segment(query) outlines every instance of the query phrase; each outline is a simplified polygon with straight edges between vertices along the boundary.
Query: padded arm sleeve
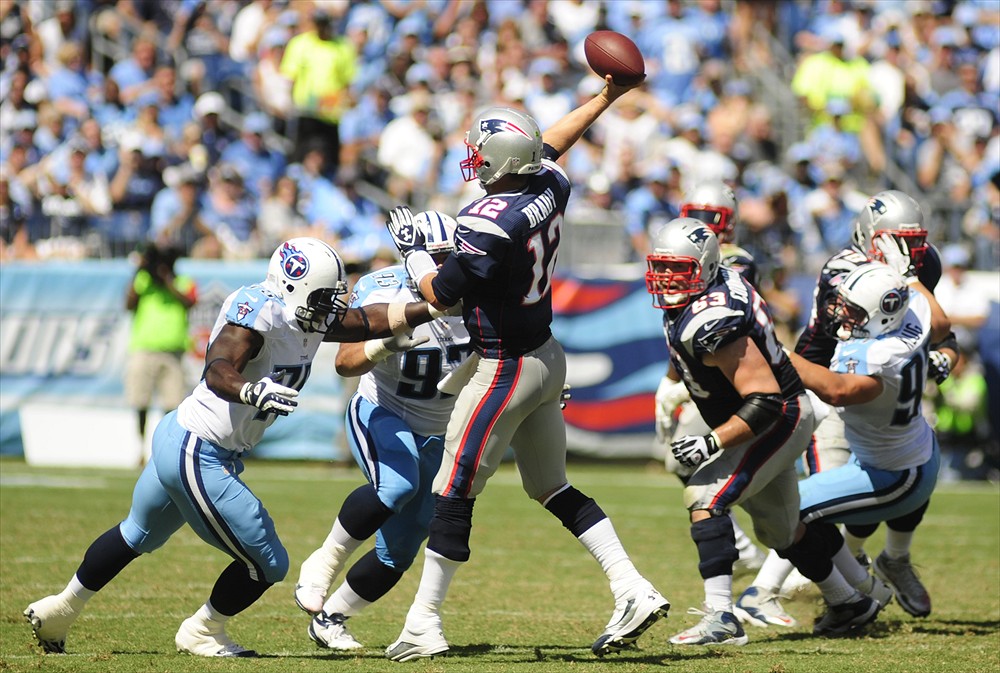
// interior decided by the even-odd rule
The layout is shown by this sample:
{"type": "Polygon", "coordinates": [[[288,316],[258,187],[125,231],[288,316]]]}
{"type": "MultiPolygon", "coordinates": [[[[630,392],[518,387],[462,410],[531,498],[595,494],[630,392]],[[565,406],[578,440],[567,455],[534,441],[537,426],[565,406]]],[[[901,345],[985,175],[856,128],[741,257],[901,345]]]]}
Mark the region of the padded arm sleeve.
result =
{"type": "Polygon", "coordinates": [[[754,392],[745,397],[742,405],[735,415],[745,421],[756,437],[767,430],[776,423],[782,413],[784,401],[780,395],[758,393],[754,392]]]}

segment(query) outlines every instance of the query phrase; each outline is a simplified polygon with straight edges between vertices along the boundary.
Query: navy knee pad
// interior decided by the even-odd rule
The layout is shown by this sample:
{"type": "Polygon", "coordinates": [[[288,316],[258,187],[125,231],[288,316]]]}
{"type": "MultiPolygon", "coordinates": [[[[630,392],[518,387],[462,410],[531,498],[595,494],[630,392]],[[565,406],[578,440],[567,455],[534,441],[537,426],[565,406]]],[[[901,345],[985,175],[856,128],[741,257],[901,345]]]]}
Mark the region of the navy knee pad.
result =
{"type": "Polygon", "coordinates": [[[739,553],[735,545],[735,537],[732,521],[726,512],[720,516],[714,516],[692,523],[691,528],[691,536],[697,547],[700,561],[699,570],[703,579],[733,574],[733,565],[739,557],[739,553]]]}
{"type": "Polygon", "coordinates": [[[776,550],[779,556],[792,562],[802,575],[815,582],[826,579],[833,570],[832,554],[843,544],[843,539],[836,527],[831,524],[819,522],[813,522],[806,525],[806,530],[803,536],[799,541],[784,549],[776,550]],[[837,544],[836,549],[831,545],[837,544]]]}
{"type": "Polygon", "coordinates": [[[563,526],[578,538],[598,522],[606,518],[605,514],[593,499],[574,488],[570,486],[550,499],[545,505],[546,509],[560,520],[563,526]]]}
{"type": "Polygon", "coordinates": [[[365,540],[372,536],[393,513],[379,498],[375,488],[370,484],[364,484],[356,489],[345,498],[338,515],[341,524],[346,532],[353,538],[357,540],[365,540]]]}
{"type": "Polygon", "coordinates": [[[435,512],[430,524],[427,548],[453,561],[466,562],[470,556],[469,540],[471,532],[472,515],[475,499],[450,498],[438,495],[435,499],[435,512]]]}

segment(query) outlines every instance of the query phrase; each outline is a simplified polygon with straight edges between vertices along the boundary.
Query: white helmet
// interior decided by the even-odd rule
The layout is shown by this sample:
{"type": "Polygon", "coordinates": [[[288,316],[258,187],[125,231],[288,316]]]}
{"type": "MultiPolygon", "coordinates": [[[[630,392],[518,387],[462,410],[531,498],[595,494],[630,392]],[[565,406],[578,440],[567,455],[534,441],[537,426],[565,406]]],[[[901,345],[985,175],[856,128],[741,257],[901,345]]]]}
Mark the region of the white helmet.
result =
{"type": "Polygon", "coordinates": [[[909,290],[902,276],[883,262],[871,262],[859,266],[845,277],[838,287],[838,294],[834,302],[833,313],[834,324],[838,325],[837,335],[842,341],[851,338],[875,338],[899,328],[905,316],[909,300],[909,290]]]}
{"type": "Polygon", "coordinates": [[[648,292],[653,296],[653,306],[664,309],[682,307],[705,291],[718,274],[721,262],[720,248],[718,239],[706,224],[693,218],[681,217],[670,221],[655,234],[651,243],[652,251],[647,257],[646,283],[648,292]]]}
{"type": "Polygon", "coordinates": [[[536,122],[528,114],[509,108],[494,107],[481,112],[474,120],[465,140],[468,150],[468,158],[460,163],[466,183],[477,178],[484,187],[509,174],[531,174],[540,171],[542,155],[542,135],[536,122]]]}
{"type": "Polygon", "coordinates": [[[279,245],[271,257],[268,265],[267,282],[284,301],[286,307],[293,311],[303,330],[311,332],[324,332],[341,321],[346,313],[347,305],[343,298],[348,292],[343,261],[328,244],[314,238],[303,237],[291,239],[279,245]],[[327,320],[332,315],[333,321],[327,320]]]}
{"type": "Polygon", "coordinates": [[[690,217],[704,222],[719,238],[721,242],[731,242],[733,235],[734,229],[738,221],[738,207],[734,191],[726,183],[719,181],[712,181],[699,184],[685,195],[680,214],[681,217],[690,217]]]}
{"type": "Polygon", "coordinates": [[[856,246],[860,249],[872,260],[884,261],[882,253],[875,247],[874,241],[881,233],[888,233],[905,246],[914,265],[919,268],[927,249],[926,240],[928,231],[924,228],[922,211],[919,205],[913,198],[898,190],[885,190],[871,197],[856,219],[853,240],[856,246]]]}
{"type": "Polygon", "coordinates": [[[412,220],[416,230],[422,233],[424,238],[426,251],[433,256],[439,254],[454,251],[454,236],[458,225],[455,219],[448,215],[438,211],[428,210],[417,213],[412,220]]]}

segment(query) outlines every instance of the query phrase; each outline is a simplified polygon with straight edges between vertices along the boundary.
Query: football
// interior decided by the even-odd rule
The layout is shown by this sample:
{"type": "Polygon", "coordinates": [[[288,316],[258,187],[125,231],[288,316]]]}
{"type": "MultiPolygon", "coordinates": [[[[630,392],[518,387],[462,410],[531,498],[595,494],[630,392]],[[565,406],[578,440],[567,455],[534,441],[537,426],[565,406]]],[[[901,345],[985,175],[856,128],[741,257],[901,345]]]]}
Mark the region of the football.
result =
{"type": "Polygon", "coordinates": [[[642,80],[645,76],[645,66],[643,56],[634,42],[623,34],[613,31],[604,30],[593,32],[587,36],[584,46],[585,56],[591,68],[602,77],[610,74],[616,84],[631,84],[642,80]]]}

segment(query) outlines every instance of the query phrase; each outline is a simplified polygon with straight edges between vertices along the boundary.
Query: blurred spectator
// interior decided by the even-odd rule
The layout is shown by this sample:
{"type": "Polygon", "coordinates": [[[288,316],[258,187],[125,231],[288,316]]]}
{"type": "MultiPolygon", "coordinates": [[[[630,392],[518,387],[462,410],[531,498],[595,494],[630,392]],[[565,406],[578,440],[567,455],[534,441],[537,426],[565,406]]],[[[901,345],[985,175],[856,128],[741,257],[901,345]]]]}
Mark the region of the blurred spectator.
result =
{"type": "Polygon", "coordinates": [[[284,156],[278,151],[269,149],[265,144],[264,136],[270,129],[270,120],[264,113],[251,113],[244,118],[241,138],[228,145],[221,155],[221,161],[239,167],[249,194],[258,202],[269,195],[277,178],[283,173],[285,166],[284,156]]]}
{"type": "Polygon", "coordinates": [[[258,51],[258,46],[268,27],[274,23],[280,13],[279,5],[271,0],[251,0],[236,13],[233,19],[229,43],[229,56],[232,61],[239,64],[248,70],[258,51]]]}
{"type": "Polygon", "coordinates": [[[151,207],[151,222],[149,238],[158,247],[175,249],[183,256],[189,256],[193,250],[198,239],[211,232],[202,222],[200,216],[200,198],[202,175],[188,163],[164,169],[164,180],[166,187],[157,193],[151,207]]]}
{"type": "Polygon", "coordinates": [[[975,60],[964,59],[957,68],[958,79],[956,86],[944,93],[939,102],[940,107],[950,110],[955,128],[958,142],[970,147],[977,138],[988,138],[992,136],[997,124],[1000,111],[1000,95],[996,91],[988,92],[983,89],[980,70],[975,60]]]}
{"type": "Polygon", "coordinates": [[[193,110],[194,118],[200,124],[201,136],[200,144],[207,150],[209,165],[215,165],[219,160],[222,153],[231,141],[228,131],[224,129],[221,120],[221,114],[226,108],[225,102],[221,95],[214,91],[210,91],[200,95],[195,103],[193,110]]]}
{"type": "Polygon", "coordinates": [[[697,27],[685,16],[684,5],[680,0],[666,0],[666,13],[663,17],[643,24],[641,31],[637,36],[637,44],[645,57],[647,65],[647,84],[651,93],[665,106],[671,107],[688,101],[692,84],[697,74],[701,58],[697,27]]]}
{"type": "Polygon", "coordinates": [[[377,160],[381,168],[387,173],[386,188],[396,201],[410,202],[416,197],[426,199],[433,189],[437,166],[441,156],[440,148],[430,131],[432,98],[429,94],[422,92],[418,95],[412,95],[408,113],[389,122],[381,134],[377,151],[377,160]]]}
{"type": "Polygon", "coordinates": [[[819,38],[820,50],[805,57],[797,66],[791,85],[793,92],[800,97],[808,110],[812,112],[811,127],[829,120],[826,107],[830,98],[836,97],[850,101],[853,111],[843,118],[843,129],[849,132],[860,133],[866,116],[870,109],[873,98],[869,83],[869,64],[863,58],[846,56],[844,45],[844,35],[836,26],[830,26],[819,38]]]}
{"type": "Polygon", "coordinates": [[[79,44],[74,42],[65,42],[59,48],[55,61],[44,81],[48,98],[59,112],[73,120],[74,129],[80,120],[89,116],[90,83],[83,73],[83,52],[79,44]]]}
{"type": "Polygon", "coordinates": [[[966,351],[974,350],[978,341],[978,331],[988,316],[990,299],[968,273],[972,265],[972,259],[969,251],[963,244],[955,243],[947,246],[941,251],[941,259],[944,272],[934,292],[939,302],[945,307],[961,348],[966,351]]]}
{"type": "Polygon", "coordinates": [[[529,69],[529,74],[532,78],[532,85],[524,99],[526,109],[535,119],[541,129],[547,129],[575,107],[576,103],[573,94],[562,86],[563,73],[561,64],[553,58],[542,58],[534,61],[529,69]]]}
{"type": "MultiPolygon", "coordinates": [[[[996,166],[985,183],[977,189],[972,200],[972,207],[963,215],[962,230],[974,243],[976,268],[993,271],[1000,268],[1000,166],[996,166]]],[[[994,153],[1000,153],[994,143],[994,153]]]]}
{"type": "Polygon", "coordinates": [[[110,249],[115,256],[121,256],[136,249],[139,244],[146,240],[150,225],[150,211],[154,198],[163,186],[159,164],[160,148],[155,145],[146,145],[142,137],[131,132],[122,137],[120,145],[119,167],[110,184],[110,192],[113,210],[105,224],[105,231],[110,249]]]}
{"type": "Polygon", "coordinates": [[[167,138],[172,141],[178,139],[185,124],[191,121],[195,102],[193,96],[185,90],[182,94],[178,92],[176,72],[174,66],[162,65],[156,69],[154,77],[157,89],[158,98],[155,104],[158,110],[157,119],[167,138]]]}
{"type": "Polygon", "coordinates": [[[357,171],[364,179],[381,183],[384,179],[384,173],[378,165],[377,154],[379,139],[386,126],[395,116],[389,106],[391,97],[387,89],[381,86],[374,86],[361,97],[357,105],[345,112],[339,127],[341,144],[340,168],[357,171]]]}
{"type": "Polygon", "coordinates": [[[89,147],[83,139],[77,138],[70,142],[67,147],[46,157],[42,162],[43,170],[37,185],[43,213],[50,218],[52,237],[63,236],[81,237],[89,233],[91,226],[91,216],[105,216],[112,210],[107,177],[102,173],[93,173],[87,170],[85,163],[89,147]]]}
{"type": "Polygon", "coordinates": [[[33,136],[34,145],[42,156],[49,154],[65,141],[68,135],[64,122],[63,114],[48,101],[44,101],[39,104],[37,120],[38,124],[33,136]]]}
{"type": "Polygon", "coordinates": [[[349,107],[349,87],[357,69],[357,55],[351,43],[334,35],[332,16],[317,8],[311,15],[313,29],[295,36],[289,42],[280,66],[281,73],[293,82],[292,94],[296,127],[293,160],[301,160],[312,139],[323,141],[326,157],[326,169],[330,175],[335,174],[339,159],[339,136],[338,125],[344,110],[349,107]]]}
{"type": "Polygon", "coordinates": [[[220,164],[210,174],[209,187],[201,200],[200,219],[210,233],[195,247],[202,255],[221,257],[227,259],[248,259],[262,256],[257,233],[257,204],[245,188],[244,178],[235,166],[228,164],[220,164]]]}
{"type": "Polygon", "coordinates": [[[9,138],[16,128],[34,128],[37,123],[37,106],[28,101],[25,94],[30,77],[28,70],[17,70],[11,75],[9,90],[7,94],[0,103],[0,133],[4,139],[9,138]]]}
{"type": "Polygon", "coordinates": [[[852,172],[861,160],[861,147],[857,134],[845,130],[842,121],[852,111],[850,102],[842,98],[830,97],[828,101],[826,107],[828,121],[820,123],[809,132],[806,141],[812,146],[814,155],[821,156],[828,162],[837,162],[848,173],[852,172]]]}
{"type": "Polygon", "coordinates": [[[309,224],[298,209],[299,192],[297,183],[289,176],[280,176],[277,181],[274,190],[262,201],[257,222],[261,248],[265,250],[276,248],[281,242],[291,238],[305,235],[309,224]]]}
{"type": "Polygon", "coordinates": [[[283,58],[285,46],[292,35],[283,27],[274,27],[266,30],[259,43],[259,57],[252,72],[251,79],[257,102],[261,109],[276,119],[276,130],[284,135],[288,133],[287,122],[292,112],[292,86],[288,78],[281,74],[280,67],[283,58]]]}
{"type": "Polygon", "coordinates": [[[131,57],[116,64],[111,69],[108,76],[116,82],[118,87],[118,96],[123,104],[141,103],[143,99],[155,99],[156,94],[154,77],[156,64],[156,34],[145,33],[137,38],[133,43],[131,57]]]}
{"type": "Polygon", "coordinates": [[[84,44],[88,39],[86,22],[77,17],[77,2],[73,0],[56,0],[53,6],[53,13],[51,17],[39,22],[34,30],[41,47],[43,61],[39,65],[47,72],[57,68],[60,60],[59,53],[61,47],[70,42],[84,44]]]}
{"type": "Polygon", "coordinates": [[[642,184],[627,194],[623,205],[624,225],[633,247],[633,260],[643,260],[650,250],[649,241],[662,226],[679,215],[678,194],[680,190],[679,183],[679,171],[674,164],[654,166],[646,173],[642,184]]]}
{"type": "Polygon", "coordinates": [[[917,152],[917,183],[924,190],[931,193],[938,192],[957,201],[962,201],[968,196],[971,185],[969,173],[966,167],[974,164],[974,158],[970,156],[968,147],[963,145],[956,132],[950,111],[942,107],[935,107],[930,110],[931,134],[920,146],[917,152]]]}
{"type": "MultiPolygon", "coordinates": [[[[167,48],[173,53],[179,45],[184,48],[188,57],[185,73],[197,93],[225,88],[230,79],[239,79],[242,68],[229,57],[229,35],[238,5],[232,2],[208,2],[204,0],[196,0],[195,2],[182,4],[175,16],[174,27],[167,39],[167,48]]],[[[237,109],[242,110],[242,101],[237,83],[231,102],[237,109]]]]}
{"type": "Polygon", "coordinates": [[[803,205],[808,218],[804,221],[805,231],[799,232],[802,243],[802,253],[806,256],[807,268],[814,267],[817,271],[824,261],[839,250],[849,247],[854,227],[854,220],[866,201],[866,197],[844,183],[844,170],[836,162],[820,167],[821,176],[820,185],[806,195],[803,205]]]}

